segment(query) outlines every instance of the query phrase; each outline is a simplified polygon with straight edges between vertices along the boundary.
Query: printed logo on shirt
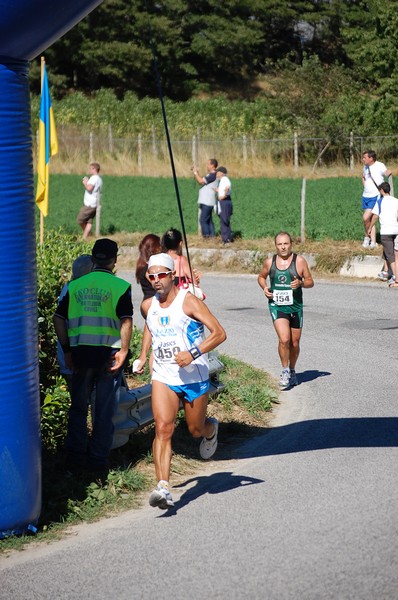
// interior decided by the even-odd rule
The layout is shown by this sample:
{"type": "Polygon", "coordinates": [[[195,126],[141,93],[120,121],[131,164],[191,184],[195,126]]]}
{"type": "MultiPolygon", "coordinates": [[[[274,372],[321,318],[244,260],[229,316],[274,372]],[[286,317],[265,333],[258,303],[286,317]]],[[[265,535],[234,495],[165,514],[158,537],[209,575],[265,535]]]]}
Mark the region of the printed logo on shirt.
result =
{"type": "Polygon", "coordinates": [[[282,284],[286,283],[287,280],[286,275],[278,275],[278,282],[282,284]]]}
{"type": "Polygon", "coordinates": [[[168,316],[161,316],[158,321],[161,326],[166,327],[170,322],[170,317],[168,316]]]}

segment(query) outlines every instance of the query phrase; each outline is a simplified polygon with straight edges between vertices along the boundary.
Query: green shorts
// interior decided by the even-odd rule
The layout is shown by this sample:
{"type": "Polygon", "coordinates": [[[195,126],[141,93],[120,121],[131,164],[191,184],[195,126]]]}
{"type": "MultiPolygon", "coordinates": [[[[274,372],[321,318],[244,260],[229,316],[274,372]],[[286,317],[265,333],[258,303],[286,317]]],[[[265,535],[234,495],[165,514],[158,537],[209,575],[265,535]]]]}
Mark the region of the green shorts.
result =
{"type": "Polygon", "coordinates": [[[281,311],[276,304],[273,306],[269,305],[270,314],[274,323],[278,319],[283,318],[288,320],[291,328],[297,329],[301,329],[303,325],[303,310],[295,311],[290,313],[281,311]]]}

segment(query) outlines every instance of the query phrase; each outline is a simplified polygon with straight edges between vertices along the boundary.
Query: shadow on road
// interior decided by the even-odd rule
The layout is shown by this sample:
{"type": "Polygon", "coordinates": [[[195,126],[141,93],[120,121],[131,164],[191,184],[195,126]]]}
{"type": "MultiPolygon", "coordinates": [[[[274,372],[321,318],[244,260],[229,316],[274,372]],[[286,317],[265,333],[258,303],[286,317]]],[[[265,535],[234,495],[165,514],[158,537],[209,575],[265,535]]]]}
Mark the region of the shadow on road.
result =
{"type": "Polygon", "coordinates": [[[331,375],[331,373],[326,371],[310,370],[306,370],[308,371],[304,371],[297,374],[299,382],[299,383],[303,383],[312,381],[321,377],[325,377],[326,376],[331,375]]]}
{"type": "Polygon", "coordinates": [[[231,472],[219,472],[206,476],[200,476],[191,478],[175,487],[181,488],[185,487],[194,482],[196,482],[195,486],[185,491],[177,502],[176,500],[174,507],[169,508],[166,512],[161,514],[158,518],[174,516],[178,510],[195,500],[202,495],[206,494],[214,494],[223,493],[239,487],[244,487],[255,484],[264,483],[264,480],[235,474],[231,472]]]}
{"type": "MultiPolygon", "coordinates": [[[[321,450],[332,448],[353,448],[398,447],[398,417],[386,417],[384,418],[345,418],[310,420],[265,430],[263,435],[259,435],[235,448],[229,448],[229,459],[238,459],[321,450]]],[[[235,475],[230,472],[219,472],[206,476],[192,478],[179,485],[178,488],[185,487],[196,480],[196,485],[185,492],[172,508],[163,513],[158,518],[174,516],[179,509],[206,493],[213,494],[222,493],[243,486],[263,483],[263,480],[239,475],[235,475]]],[[[221,448],[221,452],[217,452],[212,460],[226,460],[226,451],[221,448]]]]}
{"type": "Polygon", "coordinates": [[[350,448],[393,447],[398,446],[398,417],[376,417],[357,418],[315,419],[272,428],[267,434],[242,444],[232,458],[246,458],[254,456],[263,456],[319,450],[331,448],[350,448]]]}

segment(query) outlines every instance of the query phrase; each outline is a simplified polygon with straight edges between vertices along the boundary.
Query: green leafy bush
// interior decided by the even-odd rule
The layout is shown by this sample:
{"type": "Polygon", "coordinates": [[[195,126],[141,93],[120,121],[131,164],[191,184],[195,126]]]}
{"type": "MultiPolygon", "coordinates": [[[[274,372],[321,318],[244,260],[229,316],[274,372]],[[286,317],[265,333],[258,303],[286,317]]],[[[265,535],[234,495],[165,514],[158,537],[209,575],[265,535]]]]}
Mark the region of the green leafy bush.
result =
{"type": "Polygon", "coordinates": [[[54,386],[59,372],[56,355],[56,337],[52,320],[60,293],[63,286],[71,278],[71,268],[73,261],[82,253],[91,253],[91,245],[78,241],[75,236],[64,235],[58,230],[47,230],[45,236],[44,242],[41,246],[37,241],[37,284],[38,306],[39,354],[40,384],[41,397],[42,403],[49,389],[54,386]]]}

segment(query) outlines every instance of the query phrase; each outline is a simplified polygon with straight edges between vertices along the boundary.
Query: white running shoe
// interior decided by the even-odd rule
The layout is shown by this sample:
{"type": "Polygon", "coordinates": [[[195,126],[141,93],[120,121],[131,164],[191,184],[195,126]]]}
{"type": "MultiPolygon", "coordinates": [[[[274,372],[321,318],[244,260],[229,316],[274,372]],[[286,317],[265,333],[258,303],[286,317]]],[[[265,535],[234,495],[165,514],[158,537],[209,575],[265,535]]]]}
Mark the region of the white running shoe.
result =
{"type": "Polygon", "coordinates": [[[164,510],[172,506],[174,506],[174,502],[170,492],[167,488],[163,486],[159,483],[156,488],[152,492],[149,497],[149,502],[150,506],[159,508],[164,510]]]}
{"type": "Polygon", "coordinates": [[[371,242],[371,238],[370,238],[367,236],[365,236],[363,242],[362,247],[366,248],[369,247],[369,246],[371,242]]]}
{"type": "Polygon", "coordinates": [[[215,452],[217,448],[218,442],[217,435],[218,437],[218,430],[219,424],[217,419],[216,419],[211,416],[209,420],[213,422],[214,426],[214,433],[212,437],[208,439],[208,438],[204,437],[201,442],[199,450],[201,458],[206,459],[204,460],[211,458],[215,452]]]}
{"type": "Polygon", "coordinates": [[[296,373],[294,369],[290,369],[290,380],[289,382],[291,387],[298,385],[298,379],[296,373]]]}
{"type": "Polygon", "coordinates": [[[283,369],[280,377],[279,384],[278,384],[280,389],[287,389],[290,385],[290,371],[288,367],[287,369],[283,369]]]}
{"type": "Polygon", "coordinates": [[[377,278],[384,281],[388,281],[389,277],[388,272],[383,270],[377,275],[377,278]]]}
{"type": "Polygon", "coordinates": [[[378,243],[376,242],[372,242],[369,245],[369,247],[370,249],[374,249],[378,247],[378,243]]]}
{"type": "Polygon", "coordinates": [[[393,274],[389,280],[388,279],[388,284],[390,285],[395,283],[396,280],[394,275],[393,274]]]}

